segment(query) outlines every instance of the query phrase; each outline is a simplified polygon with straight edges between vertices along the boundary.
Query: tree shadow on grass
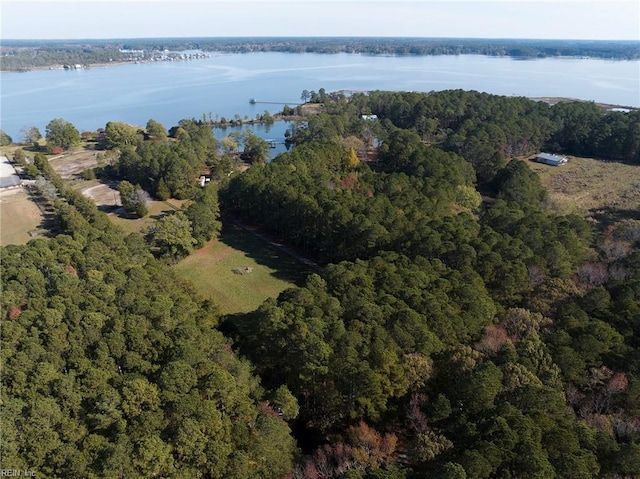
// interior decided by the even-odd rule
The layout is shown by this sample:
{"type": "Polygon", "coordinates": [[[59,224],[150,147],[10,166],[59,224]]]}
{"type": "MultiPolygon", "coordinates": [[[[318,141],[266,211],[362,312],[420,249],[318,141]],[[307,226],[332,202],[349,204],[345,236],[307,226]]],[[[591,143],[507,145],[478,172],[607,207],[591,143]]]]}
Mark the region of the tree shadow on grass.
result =
{"type": "Polygon", "coordinates": [[[97,208],[101,211],[108,214],[118,214],[118,210],[122,207],[115,205],[117,206],[111,205],[98,205],[97,208]]]}
{"type": "MultiPolygon", "coordinates": [[[[33,230],[32,230],[34,234],[41,235],[46,237],[53,238],[59,234],[64,233],[64,229],[61,223],[57,214],[52,209],[51,211],[47,210],[48,211],[41,212],[42,219],[39,225],[33,230]]],[[[31,231],[29,234],[32,235],[31,231]]]]}
{"type": "Polygon", "coordinates": [[[121,207],[117,209],[118,216],[123,219],[130,220],[138,220],[144,218],[139,216],[136,212],[130,211],[125,210],[125,209],[121,207]]]}
{"type": "MultiPolygon", "coordinates": [[[[150,218],[156,221],[157,221],[174,213],[174,211],[161,211],[160,213],[154,214],[149,215],[150,218]]],[[[136,216],[136,220],[140,218],[136,216]]]]}
{"type": "Polygon", "coordinates": [[[32,202],[37,206],[40,211],[41,219],[40,223],[34,229],[29,232],[29,235],[33,237],[41,236],[53,238],[55,236],[64,232],[63,226],[60,220],[60,218],[53,205],[53,203],[45,198],[38,189],[32,187],[28,187],[24,189],[32,202]]]}
{"type": "Polygon", "coordinates": [[[310,273],[314,272],[312,268],[282,249],[268,242],[268,240],[258,236],[236,224],[229,222],[225,222],[222,229],[219,239],[220,242],[236,250],[240,250],[257,263],[275,271],[272,274],[275,278],[294,283],[299,286],[303,285],[307,277],[310,273]]]}
{"type": "Polygon", "coordinates": [[[605,229],[609,226],[625,220],[640,220],[640,208],[636,209],[619,209],[612,207],[605,207],[596,209],[590,210],[590,215],[600,224],[602,229],[605,229]]]}

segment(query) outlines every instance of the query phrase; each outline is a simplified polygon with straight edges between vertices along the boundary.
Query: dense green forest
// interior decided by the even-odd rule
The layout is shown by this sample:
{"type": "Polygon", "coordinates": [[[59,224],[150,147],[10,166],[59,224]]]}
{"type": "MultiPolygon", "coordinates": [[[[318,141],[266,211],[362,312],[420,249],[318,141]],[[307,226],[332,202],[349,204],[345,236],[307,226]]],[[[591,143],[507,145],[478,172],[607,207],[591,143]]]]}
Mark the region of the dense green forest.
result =
{"type": "Polygon", "coordinates": [[[631,60],[640,58],[640,45],[634,41],[535,40],[506,39],[388,38],[286,38],[173,38],[93,40],[4,40],[2,48],[2,70],[16,70],[47,67],[61,64],[84,65],[122,61],[144,60],[166,50],[173,52],[192,50],[234,53],[257,52],[319,53],[329,54],[340,53],[358,53],[370,55],[449,55],[472,54],[521,58],[537,58],[567,56],[590,57],[631,60]]]}
{"type": "Polygon", "coordinates": [[[94,204],[62,181],[41,154],[36,156],[35,163],[50,185],[60,231],[51,239],[36,239],[23,246],[9,246],[2,249],[2,408],[1,413],[2,469],[33,470],[38,477],[215,477],[219,478],[280,477],[291,469],[296,448],[289,430],[275,408],[291,394],[283,388],[270,401],[248,362],[235,356],[227,340],[216,330],[218,318],[215,305],[203,300],[152,255],[140,234],[123,235],[94,204]]]}
{"type": "Polygon", "coordinates": [[[332,104],[333,114],[317,115],[295,136],[302,140],[291,152],[233,179],[223,192],[222,203],[248,222],[261,225],[326,265],[322,275],[310,277],[306,287],[286,292],[245,318],[225,320],[224,327],[236,340],[241,353],[252,359],[268,388],[286,384],[300,401],[300,415],[295,426],[320,439],[339,433],[342,442],[329,441],[309,451],[301,477],[342,477],[349,467],[388,470],[373,477],[632,477],[640,473],[637,420],[639,397],[637,342],[640,290],[636,234],[629,249],[618,257],[606,259],[597,231],[580,216],[557,216],[546,211],[546,194],[538,178],[524,162],[508,158],[530,154],[545,146],[568,152],[591,152],[626,161],[638,162],[637,134],[640,123],[637,113],[609,115],[591,104],[547,104],[470,92],[452,91],[429,94],[374,92],[332,104]],[[372,446],[367,465],[353,466],[351,427],[375,427],[380,445],[372,446]],[[373,136],[382,141],[376,161],[357,165],[349,161],[349,135],[364,141],[373,136]],[[399,473],[392,455],[381,444],[393,440],[407,470],[399,473]],[[360,115],[376,113],[380,122],[373,125],[360,115]],[[621,420],[634,430],[615,431],[621,420]],[[320,471],[328,467],[332,475],[322,476],[320,471]],[[618,124],[616,133],[604,126],[618,124]],[[606,275],[596,280],[597,268],[606,275]],[[482,202],[477,188],[486,195],[482,202]]]}
{"type": "Polygon", "coordinates": [[[268,163],[256,158],[245,172],[228,176],[235,157],[215,141],[210,128],[196,120],[182,120],[168,131],[151,119],[144,133],[116,121],[106,125],[101,145],[117,159],[96,173],[118,180],[132,202],[137,188],[159,198],[184,198],[185,208],[164,218],[146,235],[123,236],[93,204],[62,182],[42,155],[36,155],[32,173],[57,213],[58,235],[2,249],[2,467],[38,470],[45,477],[262,477],[378,479],[461,478],[628,478],[640,476],[640,219],[637,211],[625,211],[605,225],[576,216],[551,213],[539,177],[521,158],[543,150],[640,164],[640,112],[608,112],[591,103],[548,103],[456,90],[433,93],[374,92],[351,96],[323,94],[321,111],[293,124],[288,136],[296,146],[268,163]],[[190,285],[176,278],[169,265],[219,233],[221,218],[257,226],[321,265],[302,287],[290,288],[249,314],[219,317],[214,301],[203,301],[190,285]],[[196,177],[207,168],[218,184],[199,188],[196,177]]]}

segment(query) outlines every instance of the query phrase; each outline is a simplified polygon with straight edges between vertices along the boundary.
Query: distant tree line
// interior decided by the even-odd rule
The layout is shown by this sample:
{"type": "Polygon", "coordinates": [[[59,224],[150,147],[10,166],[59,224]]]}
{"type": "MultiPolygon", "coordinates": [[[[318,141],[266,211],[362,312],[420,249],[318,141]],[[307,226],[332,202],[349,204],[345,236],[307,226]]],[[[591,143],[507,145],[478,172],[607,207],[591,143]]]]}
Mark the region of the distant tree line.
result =
{"type": "Polygon", "coordinates": [[[114,47],[104,47],[100,46],[90,47],[82,45],[40,44],[36,47],[16,47],[3,49],[2,58],[2,71],[16,71],[64,65],[86,65],[125,61],[131,57],[114,47]]]}
{"type": "Polygon", "coordinates": [[[36,68],[58,67],[62,66],[71,67],[78,65],[85,66],[123,62],[145,61],[153,58],[178,57],[178,53],[174,52],[166,53],[164,48],[157,44],[143,51],[141,49],[133,50],[124,43],[120,42],[95,40],[85,41],[67,41],[63,42],[51,41],[13,41],[10,40],[3,44],[1,71],[26,71],[36,68]]]}
{"type": "Polygon", "coordinates": [[[206,51],[246,52],[259,51],[271,51],[295,53],[353,53],[393,55],[449,55],[472,54],[534,58],[565,56],[589,56],[601,58],[632,59],[640,58],[640,46],[637,41],[605,41],[597,42],[585,41],[497,39],[457,39],[403,38],[264,38],[249,39],[202,39],[192,44],[206,51]]]}
{"type": "Polygon", "coordinates": [[[143,50],[149,54],[166,50],[174,52],[189,50],[217,51],[232,53],[259,52],[320,53],[330,54],[341,53],[359,53],[373,55],[450,55],[471,54],[525,58],[539,58],[565,56],[634,60],[640,58],[640,46],[637,41],[608,41],[493,39],[460,39],[400,38],[233,38],[129,39],[66,41],[3,40],[2,70],[19,70],[65,64],[80,64],[85,65],[132,60],[132,55],[126,50],[143,50]]]}

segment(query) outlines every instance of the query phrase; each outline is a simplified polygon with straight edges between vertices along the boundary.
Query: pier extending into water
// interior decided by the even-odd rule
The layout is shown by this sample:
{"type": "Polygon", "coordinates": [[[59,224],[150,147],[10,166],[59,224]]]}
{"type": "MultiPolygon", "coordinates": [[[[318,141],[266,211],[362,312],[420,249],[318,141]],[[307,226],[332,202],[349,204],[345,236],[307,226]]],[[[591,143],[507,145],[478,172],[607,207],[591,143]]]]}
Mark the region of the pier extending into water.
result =
{"type": "Polygon", "coordinates": [[[289,105],[296,106],[304,104],[302,103],[296,102],[274,101],[267,101],[257,100],[253,98],[252,97],[249,101],[250,104],[270,104],[285,105],[289,105]]]}

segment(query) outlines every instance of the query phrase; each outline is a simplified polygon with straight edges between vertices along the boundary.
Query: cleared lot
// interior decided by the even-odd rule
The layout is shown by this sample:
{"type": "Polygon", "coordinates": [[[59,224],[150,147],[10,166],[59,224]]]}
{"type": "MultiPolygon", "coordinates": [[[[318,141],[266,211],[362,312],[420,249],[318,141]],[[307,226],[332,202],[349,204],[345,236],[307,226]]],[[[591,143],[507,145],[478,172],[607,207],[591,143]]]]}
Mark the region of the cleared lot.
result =
{"type": "Polygon", "coordinates": [[[279,249],[238,226],[231,224],[225,226],[219,239],[213,240],[174,266],[175,271],[181,276],[191,281],[203,296],[214,300],[222,314],[231,314],[246,313],[254,310],[268,298],[276,298],[284,289],[303,284],[308,274],[312,272],[306,265],[279,249]]]}
{"type": "Polygon", "coordinates": [[[100,183],[96,184],[96,180],[81,188],[82,194],[94,200],[97,206],[108,206],[116,208],[117,206],[121,205],[120,194],[115,185],[104,184],[100,183]]]}
{"type": "Polygon", "coordinates": [[[0,191],[0,245],[3,246],[10,244],[23,244],[27,242],[31,239],[40,235],[38,228],[43,221],[43,217],[38,207],[31,199],[26,191],[22,187],[0,191]]]}
{"type": "Polygon", "coordinates": [[[49,161],[54,170],[64,179],[68,180],[76,178],[83,171],[98,166],[98,164],[95,151],[88,150],[84,150],[76,153],[65,154],[59,157],[53,158],[49,161]]]}
{"type": "Polygon", "coordinates": [[[600,215],[602,211],[637,212],[640,204],[640,166],[594,159],[570,156],[568,164],[561,166],[548,166],[530,161],[526,161],[532,170],[539,174],[543,186],[547,189],[553,209],[561,214],[573,213],[585,216],[600,215]]]}

